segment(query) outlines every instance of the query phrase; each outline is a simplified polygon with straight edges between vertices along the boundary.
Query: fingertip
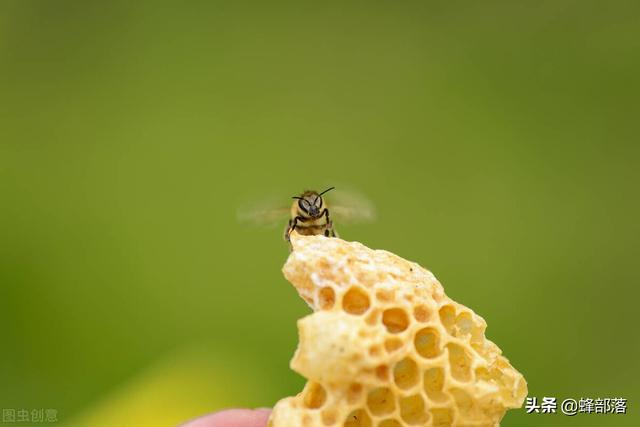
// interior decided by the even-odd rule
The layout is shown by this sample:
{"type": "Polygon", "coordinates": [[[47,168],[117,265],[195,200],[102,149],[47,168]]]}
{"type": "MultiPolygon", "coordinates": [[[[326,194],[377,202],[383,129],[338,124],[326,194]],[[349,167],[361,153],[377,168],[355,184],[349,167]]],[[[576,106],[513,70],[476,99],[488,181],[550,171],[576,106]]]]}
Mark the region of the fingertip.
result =
{"type": "Polygon", "coordinates": [[[269,408],[258,408],[253,410],[249,409],[230,409],[224,410],[197,418],[182,425],[179,427],[266,427],[271,411],[269,408]]]}

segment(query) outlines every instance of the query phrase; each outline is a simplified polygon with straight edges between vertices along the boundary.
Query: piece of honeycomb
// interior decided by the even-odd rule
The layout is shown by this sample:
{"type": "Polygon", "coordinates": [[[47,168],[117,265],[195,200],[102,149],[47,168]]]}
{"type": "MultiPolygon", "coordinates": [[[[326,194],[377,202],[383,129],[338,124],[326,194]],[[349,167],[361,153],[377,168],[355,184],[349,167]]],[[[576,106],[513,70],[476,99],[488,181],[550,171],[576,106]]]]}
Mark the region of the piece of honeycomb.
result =
{"type": "Polygon", "coordinates": [[[510,364],[495,344],[485,338],[486,321],[470,309],[453,301],[445,295],[443,288],[430,271],[386,251],[370,249],[359,243],[318,236],[300,236],[294,233],[291,240],[293,249],[283,269],[284,274],[315,312],[298,321],[299,344],[290,366],[309,380],[298,396],[283,399],[275,406],[269,422],[270,427],[325,426],[365,427],[424,426],[497,427],[508,408],[520,408],[527,393],[526,380],[510,364]]]}

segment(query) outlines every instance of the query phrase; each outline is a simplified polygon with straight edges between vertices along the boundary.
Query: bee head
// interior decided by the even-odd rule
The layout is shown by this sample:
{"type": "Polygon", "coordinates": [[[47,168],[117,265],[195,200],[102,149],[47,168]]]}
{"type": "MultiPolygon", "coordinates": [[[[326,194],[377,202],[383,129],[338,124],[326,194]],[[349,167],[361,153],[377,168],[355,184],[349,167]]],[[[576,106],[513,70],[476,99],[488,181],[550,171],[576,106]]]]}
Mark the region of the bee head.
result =
{"type": "Polygon", "coordinates": [[[321,196],[331,190],[335,188],[332,187],[320,193],[313,191],[308,191],[304,192],[301,196],[294,196],[293,199],[298,199],[298,208],[303,214],[312,218],[316,218],[320,217],[323,211],[323,200],[321,196]]]}

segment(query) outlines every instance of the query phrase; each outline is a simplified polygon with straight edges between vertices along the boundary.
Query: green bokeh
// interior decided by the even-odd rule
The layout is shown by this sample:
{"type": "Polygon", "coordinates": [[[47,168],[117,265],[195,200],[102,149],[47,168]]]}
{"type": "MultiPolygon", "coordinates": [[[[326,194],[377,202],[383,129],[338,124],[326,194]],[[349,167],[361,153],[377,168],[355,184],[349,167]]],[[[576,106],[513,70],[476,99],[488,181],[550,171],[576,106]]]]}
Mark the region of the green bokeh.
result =
{"type": "Polygon", "coordinates": [[[254,359],[253,365],[235,368],[265,373],[276,380],[260,401],[238,401],[238,405],[271,405],[281,397],[297,393],[304,381],[287,367],[297,342],[296,321],[309,311],[279,271],[288,253],[279,229],[248,229],[236,221],[236,207],[262,194],[281,196],[284,202],[301,190],[332,184],[360,189],[377,205],[379,220],[373,225],[338,226],[342,237],[396,253],[432,269],[452,298],[474,309],[489,323],[487,334],[528,380],[530,396],[585,397],[626,397],[630,414],[601,416],[526,415],[522,409],[507,413],[504,426],[630,426],[639,424],[638,256],[639,226],[640,7],[637,2],[554,1],[285,3],[257,2],[57,2],[1,1],[0,7],[0,407],[55,407],[63,420],[76,414],[166,354],[198,343],[254,359]]]}

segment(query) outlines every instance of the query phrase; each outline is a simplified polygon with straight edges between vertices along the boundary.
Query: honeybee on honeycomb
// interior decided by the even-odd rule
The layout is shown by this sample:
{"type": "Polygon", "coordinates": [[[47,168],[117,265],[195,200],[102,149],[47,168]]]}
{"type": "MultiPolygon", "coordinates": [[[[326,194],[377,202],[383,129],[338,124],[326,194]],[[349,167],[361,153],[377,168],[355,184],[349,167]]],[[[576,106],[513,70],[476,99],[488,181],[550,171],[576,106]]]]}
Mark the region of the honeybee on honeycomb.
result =
{"type": "Polygon", "coordinates": [[[334,219],[341,224],[360,222],[368,222],[374,220],[375,216],[373,205],[369,200],[356,192],[336,190],[334,200],[330,203],[323,196],[336,188],[330,187],[320,192],[313,190],[306,190],[298,195],[292,197],[293,201],[288,207],[282,203],[262,202],[252,207],[240,209],[238,216],[240,221],[246,223],[263,226],[268,226],[278,222],[284,221],[287,216],[289,217],[284,234],[284,239],[289,243],[292,232],[302,235],[321,235],[327,237],[338,237],[334,224],[334,219]]]}

